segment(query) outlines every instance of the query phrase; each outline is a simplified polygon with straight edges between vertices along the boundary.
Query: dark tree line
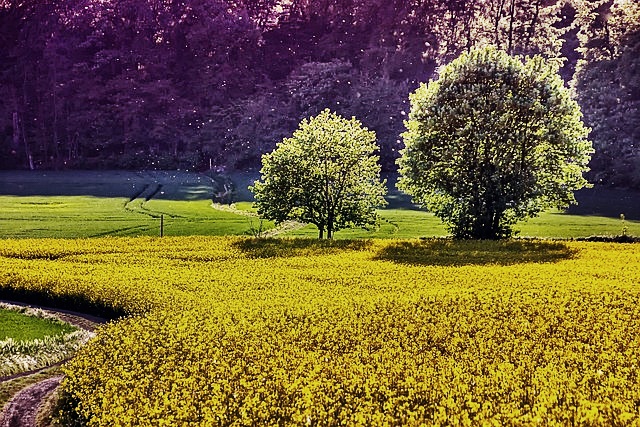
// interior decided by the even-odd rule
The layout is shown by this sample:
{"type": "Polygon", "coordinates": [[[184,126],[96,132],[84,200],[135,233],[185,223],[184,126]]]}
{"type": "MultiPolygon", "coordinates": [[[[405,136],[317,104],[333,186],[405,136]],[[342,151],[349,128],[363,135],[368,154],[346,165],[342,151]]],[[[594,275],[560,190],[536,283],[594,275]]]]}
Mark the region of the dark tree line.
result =
{"type": "Polygon", "coordinates": [[[490,43],[512,54],[539,54],[564,62],[563,76],[567,84],[574,84],[597,149],[591,178],[611,183],[640,185],[640,158],[638,154],[638,60],[640,47],[637,2],[625,0],[159,0],[0,0],[0,168],[257,168],[261,154],[272,150],[276,142],[291,134],[301,119],[329,108],[346,117],[354,116],[377,133],[383,169],[393,170],[408,109],[408,93],[437,74],[437,69],[473,46],[490,43]]]}
{"type": "Polygon", "coordinates": [[[640,1],[601,1],[594,2],[579,16],[581,28],[579,35],[581,56],[573,82],[586,124],[592,129],[590,137],[594,143],[595,152],[591,164],[592,171],[590,179],[595,182],[640,188],[640,1]]]}

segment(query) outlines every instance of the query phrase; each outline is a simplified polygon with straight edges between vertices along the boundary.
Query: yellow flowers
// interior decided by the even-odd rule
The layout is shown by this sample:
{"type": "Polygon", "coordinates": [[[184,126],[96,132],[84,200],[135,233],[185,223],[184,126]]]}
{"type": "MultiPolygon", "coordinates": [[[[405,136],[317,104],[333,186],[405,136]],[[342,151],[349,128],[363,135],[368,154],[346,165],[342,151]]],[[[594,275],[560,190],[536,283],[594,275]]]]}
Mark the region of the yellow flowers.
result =
{"type": "Polygon", "coordinates": [[[132,239],[0,241],[0,292],[29,293],[92,305],[132,315],[105,326],[65,369],[63,416],[78,419],[91,426],[167,425],[238,426],[269,425],[329,426],[458,425],[627,425],[640,422],[640,246],[598,243],[395,241],[328,242],[197,237],[168,239],[132,239]]]}

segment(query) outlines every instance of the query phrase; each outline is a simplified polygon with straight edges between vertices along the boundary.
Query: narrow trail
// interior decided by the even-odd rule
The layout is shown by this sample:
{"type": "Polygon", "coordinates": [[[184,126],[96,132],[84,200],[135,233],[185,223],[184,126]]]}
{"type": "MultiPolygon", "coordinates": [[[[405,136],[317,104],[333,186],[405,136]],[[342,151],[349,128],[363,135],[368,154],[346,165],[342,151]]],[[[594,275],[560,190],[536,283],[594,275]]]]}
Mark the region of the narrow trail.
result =
{"type": "MultiPolygon", "coordinates": [[[[295,221],[285,221],[274,228],[262,232],[260,237],[275,237],[286,232],[298,230],[306,226],[306,224],[295,221]]],[[[258,215],[252,212],[235,208],[235,206],[217,203],[212,203],[211,208],[221,211],[232,213],[250,218],[260,219],[258,215]]]]}
{"type": "Polygon", "coordinates": [[[63,379],[62,374],[39,382],[25,388],[12,398],[7,404],[0,415],[0,427],[35,427],[36,418],[45,401],[46,397],[58,387],[63,379]]]}
{"type": "MultiPolygon", "coordinates": [[[[61,383],[63,375],[57,375],[28,386],[21,390],[6,404],[0,413],[0,427],[35,427],[36,418],[46,399],[61,383]]],[[[31,305],[13,301],[3,301],[2,302],[14,305],[34,307],[53,314],[60,319],[75,326],[93,332],[101,323],[106,323],[106,319],[99,317],[71,311],[31,305]]],[[[44,368],[0,378],[0,383],[36,374],[49,368],[44,368]]],[[[60,362],[54,366],[64,363],[60,362]]]]}

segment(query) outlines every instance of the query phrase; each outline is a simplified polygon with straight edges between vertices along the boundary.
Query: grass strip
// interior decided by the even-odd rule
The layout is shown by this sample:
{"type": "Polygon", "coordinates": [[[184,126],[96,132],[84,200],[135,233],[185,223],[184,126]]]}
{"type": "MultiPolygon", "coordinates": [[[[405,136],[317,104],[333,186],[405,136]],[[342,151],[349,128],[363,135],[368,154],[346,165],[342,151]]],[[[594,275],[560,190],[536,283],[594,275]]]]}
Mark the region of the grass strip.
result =
{"type": "Polygon", "coordinates": [[[44,318],[25,314],[17,310],[13,310],[0,308],[0,340],[11,339],[17,341],[30,341],[36,339],[43,339],[48,336],[52,336],[61,335],[72,332],[76,329],[70,325],[53,319],[44,318]]]}
{"type": "Polygon", "coordinates": [[[0,339],[0,376],[6,376],[42,368],[63,361],[85,344],[94,335],[87,331],[76,328],[69,324],[64,322],[54,315],[39,309],[11,305],[4,303],[0,303],[0,336],[4,339],[0,339]],[[8,333],[1,333],[4,330],[8,333]]]}

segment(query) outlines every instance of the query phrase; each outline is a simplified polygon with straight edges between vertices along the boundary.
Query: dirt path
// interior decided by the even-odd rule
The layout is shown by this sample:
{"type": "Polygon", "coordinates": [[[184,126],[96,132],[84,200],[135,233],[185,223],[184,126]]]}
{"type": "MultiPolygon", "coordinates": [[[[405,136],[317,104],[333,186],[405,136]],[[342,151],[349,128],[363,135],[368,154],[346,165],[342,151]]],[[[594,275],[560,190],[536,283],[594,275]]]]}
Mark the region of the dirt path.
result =
{"type": "MultiPolygon", "coordinates": [[[[35,427],[36,417],[44,402],[46,397],[58,387],[64,376],[59,375],[36,383],[25,388],[16,394],[4,407],[0,415],[0,427],[35,427]]],[[[55,315],[62,320],[80,328],[90,331],[94,331],[99,324],[106,322],[106,319],[81,313],[70,311],[30,305],[12,301],[1,301],[10,304],[24,306],[29,306],[41,309],[55,315]]],[[[9,381],[16,378],[29,376],[48,368],[44,368],[37,370],[0,378],[0,382],[9,381]]]]}
{"type": "MultiPolygon", "coordinates": [[[[302,228],[307,225],[296,221],[286,221],[272,229],[262,232],[260,237],[275,237],[289,231],[294,231],[302,228]]],[[[235,208],[233,205],[229,205],[217,203],[212,203],[211,207],[219,211],[228,212],[251,218],[259,218],[259,216],[255,213],[235,208]]]]}
{"type": "Polygon", "coordinates": [[[0,416],[0,427],[35,427],[36,418],[47,396],[57,388],[64,377],[60,375],[42,381],[27,387],[21,391],[8,402],[0,416]]]}

